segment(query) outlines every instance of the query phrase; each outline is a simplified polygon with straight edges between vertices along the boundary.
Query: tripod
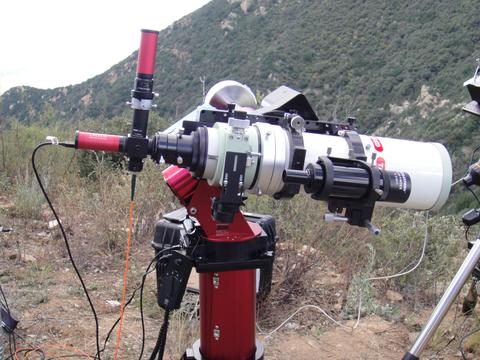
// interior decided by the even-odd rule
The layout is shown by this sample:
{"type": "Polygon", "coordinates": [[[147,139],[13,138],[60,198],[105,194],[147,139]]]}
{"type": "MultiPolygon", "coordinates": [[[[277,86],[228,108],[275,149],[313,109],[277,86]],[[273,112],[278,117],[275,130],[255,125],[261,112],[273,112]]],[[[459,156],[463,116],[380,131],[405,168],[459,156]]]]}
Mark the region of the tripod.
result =
{"type": "Polygon", "coordinates": [[[480,259],[480,237],[477,236],[467,256],[454,277],[438,304],[435,308],[426,324],[409,351],[404,355],[403,360],[418,360],[448,311],[453,304],[467,280],[474,271],[480,259]]]}

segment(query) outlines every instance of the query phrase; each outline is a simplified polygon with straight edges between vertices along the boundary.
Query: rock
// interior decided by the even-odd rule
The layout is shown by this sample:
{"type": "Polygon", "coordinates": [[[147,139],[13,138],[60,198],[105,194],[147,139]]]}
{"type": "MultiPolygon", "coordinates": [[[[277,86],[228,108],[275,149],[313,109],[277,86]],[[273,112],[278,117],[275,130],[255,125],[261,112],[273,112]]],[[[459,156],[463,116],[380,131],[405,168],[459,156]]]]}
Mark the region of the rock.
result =
{"type": "Polygon", "coordinates": [[[53,229],[58,226],[58,222],[56,219],[48,222],[48,227],[49,229],[53,229]]]}
{"type": "Polygon", "coordinates": [[[387,290],[386,295],[387,300],[391,301],[392,302],[398,302],[403,300],[403,296],[399,293],[392,290],[387,290]]]}
{"type": "Polygon", "coordinates": [[[21,260],[25,262],[29,262],[32,263],[37,261],[37,259],[33,256],[29,254],[24,254],[21,256],[21,260]]]}
{"type": "Polygon", "coordinates": [[[116,307],[120,307],[121,303],[119,301],[113,300],[106,300],[106,303],[110,306],[116,308],[116,307]]]}
{"type": "Polygon", "coordinates": [[[294,322],[290,322],[286,324],[285,323],[285,328],[291,330],[296,330],[300,328],[300,325],[294,322]]]}

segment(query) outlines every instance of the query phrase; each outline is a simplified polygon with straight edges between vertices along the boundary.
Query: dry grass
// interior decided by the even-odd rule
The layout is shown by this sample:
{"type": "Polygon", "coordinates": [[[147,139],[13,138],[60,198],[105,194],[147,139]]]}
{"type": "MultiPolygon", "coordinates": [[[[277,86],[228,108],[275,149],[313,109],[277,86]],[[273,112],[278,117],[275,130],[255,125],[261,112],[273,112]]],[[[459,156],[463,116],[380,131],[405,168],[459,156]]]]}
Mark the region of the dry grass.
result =
{"type": "MultiPolygon", "coordinates": [[[[259,305],[258,317],[260,328],[271,329],[302,304],[316,304],[338,319],[356,314],[358,294],[362,294],[362,311],[365,315],[374,313],[385,322],[395,319],[403,336],[402,344],[408,344],[408,332],[412,332],[420,325],[407,323],[406,318],[411,311],[426,313],[441,293],[463,253],[458,224],[453,217],[436,217],[431,223],[430,238],[425,261],[417,272],[407,277],[387,282],[365,282],[366,277],[395,273],[412,264],[419,256],[423,239],[423,217],[413,212],[378,211],[375,218],[384,235],[374,239],[367,231],[339,224],[325,224],[321,218],[325,210],[323,204],[313,201],[303,194],[291,200],[278,201],[265,197],[251,197],[246,204],[247,211],[274,215],[280,240],[277,249],[272,291],[259,305]],[[395,290],[403,296],[404,302],[392,305],[385,298],[386,290],[395,290]]],[[[29,343],[44,347],[53,356],[72,351],[58,348],[58,344],[70,345],[92,354],[94,347],[94,331],[92,318],[80,287],[67,258],[65,248],[57,229],[48,229],[47,222],[53,219],[32,182],[32,173],[28,166],[28,151],[21,148],[22,163],[14,155],[15,141],[6,149],[11,161],[1,177],[0,225],[13,225],[15,233],[0,235],[0,281],[5,287],[13,308],[21,319],[19,332],[29,343]]],[[[91,292],[93,300],[99,312],[102,340],[117,316],[118,310],[107,305],[106,300],[119,300],[121,293],[124,249],[130,189],[129,176],[106,157],[90,157],[87,176],[80,176],[81,161],[87,161],[85,157],[72,157],[71,151],[47,149],[39,157],[39,167],[69,235],[74,256],[91,292]]],[[[136,286],[153,254],[150,244],[155,222],[162,214],[179,206],[163,182],[160,169],[146,162],[145,170],[138,178],[135,212],[135,232],[129,277],[130,291],[136,286]]],[[[192,309],[197,299],[193,296],[185,301],[183,309],[175,313],[172,319],[167,351],[171,359],[177,359],[198,336],[198,321],[192,309]]],[[[145,294],[146,354],[152,349],[163,316],[156,302],[154,274],[147,281],[145,294]]],[[[132,303],[127,313],[121,359],[129,359],[137,357],[141,344],[138,298],[132,303]]],[[[294,319],[296,333],[318,339],[331,330],[330,323],[319,314],[306,311],[294,319]]],[[[433,351],[455,348],[459,338],[474,321],[468,319],[463,325],[461,316],[456,316],[450,331],[442,333],[435,341],[433,351]],[[452,334],[457,335],[454,341],[449,343],[452,334]]],[[[27,144],[38,140],[27,130],[27,144]]],[[[107,348],[107,358],[111,357],[113,342],[107,348]]],[[[280,354],[270,351],[272,358],[282,358],[280,354]]],[[[336,334],[329,338],[333,343],[336,334]]],[[[384,352],[388,358],[389,347],[384,352]]],[[[476,352],[475,345],[469,345],[476,352]]]]}

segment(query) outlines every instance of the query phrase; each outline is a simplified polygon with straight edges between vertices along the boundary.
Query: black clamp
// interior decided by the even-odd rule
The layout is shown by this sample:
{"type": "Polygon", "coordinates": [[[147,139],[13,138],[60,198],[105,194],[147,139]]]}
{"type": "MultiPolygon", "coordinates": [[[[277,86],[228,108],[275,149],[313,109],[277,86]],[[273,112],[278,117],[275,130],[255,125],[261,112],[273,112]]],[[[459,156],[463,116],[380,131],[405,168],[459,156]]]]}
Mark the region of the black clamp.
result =
{"type": "Polygon", "coordinates": [[[234,216],[245,199],[243,193],[245,178],[247,156],[245,153],[241,153],[226,151],[224,173],[222,181],[221,193],[219,197],[214,199],[212,205],[212,216],[218,221],[224,223],[229,223],[233,222],[234,216]]]}
{"type": "MultiPolygon", "coordinates": [[[[369,228],[373,226],[370,222],[373,212],[375,204],[388,189],[381,189],[380,186],[381,172],[378,168],[369,166],[368,164],[362,161],[336,158],[334,159],[328,158],[335,165],[340,165],[347,164],[350,166],[355,165],[356,167],[364,169],[368,173],[370,180],[370,186],[368,191],[365,195],[358,199],[334,197],[332,196],[328,197],[328,211],[335,213],[342,212],[345,208],[345,215],[349,224],[369,228]]],[[[325,159],[319,159],[319,161],[325,161],[325,159]]]]}
{"type": "MultiPolygon", "coordinates": [[[[302,133],[299,132],[294,129],[288,132],[291,151],[291,160],[290,164],[289,169],[298,170],[303,170],[305,161],[306,151],[304,145],[302,133]]],[[[300,192],[300,184],[288,183],[290,184],[284,184],[283,188],[272,196],[276,199],[287,198],[291,198],[300,192]]]]}
{"type": "Polygon", "coordinates": [[[346,140],[348,144],[349,150],[349,158],[353,160],[358,160],[365,161],[367,160],[367,156],[365,154],[363,144],[360,137],[358,133],[354,131],[345,131],[344,133],[344,137],[346,140]]]}

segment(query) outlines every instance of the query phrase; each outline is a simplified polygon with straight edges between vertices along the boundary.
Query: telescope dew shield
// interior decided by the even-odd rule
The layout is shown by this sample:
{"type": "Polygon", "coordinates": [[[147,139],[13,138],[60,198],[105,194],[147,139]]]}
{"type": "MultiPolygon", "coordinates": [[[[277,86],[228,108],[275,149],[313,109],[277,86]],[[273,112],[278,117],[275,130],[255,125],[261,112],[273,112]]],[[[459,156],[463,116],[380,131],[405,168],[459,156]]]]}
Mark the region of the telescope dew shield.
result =
{"type": "Polygon", "coordinates": [[[155,69],[155,62],[158,36],[159,32],[158,31],[142,29],[141,40],[138,57],[137,74],[149,75],[153,76],[155,69]]]}
{"type": "MultiPolygon", "coordinates": [[[[441,144],[359,135],[366,158],[367,163],[376,167],[381,170],[386,170],[389,174],[388,179],[398,187],[400,183],[404,184],[404,177],[395,177],[394,173],[403,174],[408,174],[411,185],[410,192],[407,201],[387,200],[378,203],[379,206],[414,209],[419,210],[439,210],[447,200],[450,191],[452,178],[452,167],[450,157],[445,147],[441,144]]],[[[311,163],[316,163],[319,157],[329,155],[330,157],[349,159],[349,145],[345,137],[310,133],[303,133],[304,146],[306,150],[305,166],[311,163]]],[[[405,199],[404,195],[397,194],[400,198],[405,199]]]]}

